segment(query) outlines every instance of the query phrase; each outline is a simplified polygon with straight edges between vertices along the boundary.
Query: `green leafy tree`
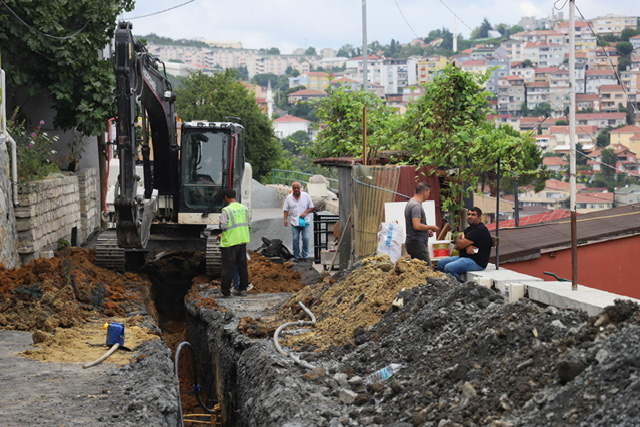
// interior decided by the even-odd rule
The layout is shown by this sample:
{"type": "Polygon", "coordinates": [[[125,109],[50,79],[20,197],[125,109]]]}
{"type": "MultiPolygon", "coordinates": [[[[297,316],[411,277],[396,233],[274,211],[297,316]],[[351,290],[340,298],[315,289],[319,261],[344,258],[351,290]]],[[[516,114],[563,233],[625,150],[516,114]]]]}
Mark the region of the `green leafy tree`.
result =
{"type": "Polygon", "coordinates": [[[486,17],[485,19],[484,17],[483,21],[480,26],[473,30],[470,37],[472,39],[483,39],[488,38],[489,34],[489,31],[492,30],[492,26],[486,17]]]}
{"type": "Polygon", "coordinates": [[[87,135],[97,135],[103,133],[106,120],[114,114],[114,97],[113,90],[115,79],[111,60],[100,58],[99,53],[112,40],[118,15],[124,10],[133,10],[134,0],[49,0],[43,2],[4,0],[0,9],[0,48],[7,77],[8,99],[12,100],[12,92],[24,87],[29,95],[44,94],[50,98],[56,112],[54,126],[64,129],[75,128],[87,135]]]}
{"type": "Polygon", "coordinates": [[[551,109],[552,111],[551,105],[547,102],[542,102],[538,104],[531,111],[531,116],[537,117],[541,117],[542,116],[547,117],[551,115],[551,109]]]}
{"type": "Polygon", "coordinates": [[[360,90],[352,92],[340,87],[330,91],[329,96],[317,101],[316,118],[325,126],[318,134],[309,153],[315,157],[362,156],[363,144],[363,114],[366,107],[367,125],[367,137],[368,157],[374,156],[380,150],[391,149],[396,138],[391,137],[390,132],[399,118],[397,114],[373,93],[360,90]]]}
{"type": "Polygon", "coordinates": [[[353,45],[349,44],[345,44],[338,50],[337,55],[339,57],[344,57],[351,58],[357,56],[358,56],[356,50],[353,45]]]}
{"type": "Polygon", "coordinates": [[[299,101],[290,109],[289,114],[301,118],[308,120],[311,122],[315,122],[316,120],[315,114],[315,110],[311,102],[303,101],[299,101]]]}
{"type": "Polygon", "coordinates": [[[507,125],[497,127],[485,118],[490,111],[487,91],[482,89],[491,72],[481,75],[463,71],[450,63],[425,89],[425,94],[414,103],[409,105],[400,137],[408,143],[403,147],[413,153],[413,164],[436,167],[447,172],[448,187],[443,194],[443,211],[456,214],[462,208],[464,196],[477,187],[480,179],[489,178],[496,172],[496,165],[500,163],[502,177],[535,177],[542,158],[533,138],[522,134],[507,125]]]}
{"type": "Polygon", "coordinates": [[[630,38],[640,34],[640,24],[636,29],[630,28],[626,28],[621,31],[620,41],[629,42],[630,38]]]}
{"type": "Polygon", "coordinates": [[[259,51],[261,54],[272,55],[280,55],[280,51],[279,48],[273,47],[271,48],[267,48],[269,49],[263,48],[259,49],[259,51]]]}
{"type": "Polygon", "coordinates": [[[304,53],[306,55],[314,56],[318,55],[318,54],[315,47],[311,47],[311,46],[307,48],[304,53]]]}
{"type": "Polygon", "coordinates": [[[597,146],[602,148],[606,147],[610,145],[610,132],[611,128],[609,128],[601,130],[596,139],[597,143],[597,146]]]}
{"type": "Polygon", "coordinates": [[[633,50],[634,50],[633,45],[629,42],[620,42],[616,44],[616,49],[618,53],[622,56],[626,56],[630,55],[633,50]]]}
{"type": "Polygon", "coordinates": [[[267,176],[278,161],[282,154],[272,127],[271,121],[266,115],[262,113],[256,102],[255,95],[246,88],[241,81],[237,80],[234,70],[229,70],[211,77],[200,72],[191,74],[184,80],[184,88],[177,91],[176,105],[178,114],[186,121],[198,119],[204,119],[214,121],[226,121],[229,116],[240,117],[246,131],[246,151],[247,161],[251,163],[257,180],[267,176]]]}
{"type": "Polygon", "coordinates": [[[251,80],[251,82],[258,85],[264,87],[268,87],[268,82],[272,82],[271,83],[272,88],[275,88],[278,82],[279,78],[276,74],[272,73],[266,73],[264,74],[256,74],[251,80]]]}
{"type": "Polygon", "coordinates": [[[616,164],[618,161],[618,159],[614,152],[613,148],[606,148],[601,151],[602,175],[608,178],[613,178],[615,174],[616,170],[616,164]]]}
{"type": "Polygon", "coordinates": [[[249,75],[248,70],[246,66],[244,66],[236,69],[236,77],[240,80],[245,81],[249,80],[249,75]]]}

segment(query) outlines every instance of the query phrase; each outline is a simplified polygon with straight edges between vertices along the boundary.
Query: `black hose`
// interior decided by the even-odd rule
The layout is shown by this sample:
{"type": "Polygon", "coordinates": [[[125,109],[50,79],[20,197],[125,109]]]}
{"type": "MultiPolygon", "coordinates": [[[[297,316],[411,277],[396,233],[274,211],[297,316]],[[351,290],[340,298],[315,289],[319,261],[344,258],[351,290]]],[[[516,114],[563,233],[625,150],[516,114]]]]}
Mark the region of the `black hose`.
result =
{"type": "MultiPolygon", "coordinates": [[[[188,346],[191,351],[193,372],[192,373],[194,381],[193,390],[196,397],[200,405],[204,411],[210,414],[217,413],[212,409],[207,407],[201,398],[200,393],[201,388],[198,382],[197,368],[195,354],[190,343],[185,341],[179,344],[176,350],[175,357],[174,368],[175,374],[178,379],[178,386],[180,385],[179,376],[179,366],[180,354],[184,346],[188,346]]],[[[179,417],[180,421],[180,425],[184,427],[184,423],[180,390],[178,388],[179,417]]]]}

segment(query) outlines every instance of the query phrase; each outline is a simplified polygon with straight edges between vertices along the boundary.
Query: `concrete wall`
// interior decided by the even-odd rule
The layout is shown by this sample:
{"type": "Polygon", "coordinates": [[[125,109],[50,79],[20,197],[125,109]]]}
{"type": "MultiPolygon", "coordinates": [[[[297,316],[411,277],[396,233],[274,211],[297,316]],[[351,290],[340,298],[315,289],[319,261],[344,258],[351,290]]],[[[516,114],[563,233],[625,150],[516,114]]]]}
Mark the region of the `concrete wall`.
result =
{"type": "Polygon", "coordinates": [[[97,170],[91,167],[76,174],[19,184],[19,206],[15,208],[17,239],[17,251],[24,266],[34,259],[50,255],[50,251],[57,249],[59,240],[63,239],[71,243],[76,238],[76,245],[84,242],[88,237],[99,225],[99,201],[97,170]]]}
{"type": "Polygon", "coordinates": [[[0,246],[0,264],[10,269],[17,267],[19,264],[19,257],[16,248],[17,235],[14,220],[14,215],[10,165],[10,154],[7,149],[3,136],[0,135],[0,232],[0,240],[2,243],[0,246]]]}

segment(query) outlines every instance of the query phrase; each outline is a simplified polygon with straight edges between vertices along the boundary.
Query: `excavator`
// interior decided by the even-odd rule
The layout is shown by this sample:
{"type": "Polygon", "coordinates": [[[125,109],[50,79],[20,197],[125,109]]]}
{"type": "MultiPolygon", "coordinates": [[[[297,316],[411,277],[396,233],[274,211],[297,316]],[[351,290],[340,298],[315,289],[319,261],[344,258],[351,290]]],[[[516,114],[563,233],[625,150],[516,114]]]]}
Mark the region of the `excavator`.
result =
{"type": "Polygon", "coordinates": [[[222,273],[218,235],[221,211],[224,206],[222,192],[226,188],[235,188],[238,201],[250,207],[251,167],[244,159],[245,131],[237,118],[223,122],[204,121],[178,122],[175,107],[176,96],[166,75],[163,63],[157,60],[133,34],[131,22],[120,22],[115,34],[113,55],[116,77],[116,98],[118,115],[115,121],[115,137],[113,142],[114,162],[118,164],[118,173],[111,201],[112,211],[104,214],[111,217],[110,226],[98,238],[96,250],[97,265],[124,272],[130,254],[144,255],[150,251],[190,250],[206,252],[206,274],[216,277],[222,273]],[[142,127],[138,126],[138,117],[142,117],[142,127]]]}

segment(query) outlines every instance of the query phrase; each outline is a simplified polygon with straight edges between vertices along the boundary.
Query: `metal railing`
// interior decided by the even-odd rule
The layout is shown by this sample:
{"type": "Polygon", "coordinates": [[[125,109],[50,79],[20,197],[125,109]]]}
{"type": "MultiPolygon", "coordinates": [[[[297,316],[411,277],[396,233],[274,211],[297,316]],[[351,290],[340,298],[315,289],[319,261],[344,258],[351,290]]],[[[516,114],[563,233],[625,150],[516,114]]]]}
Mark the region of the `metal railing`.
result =
{"type": "MultiPolygon", "coordinates": [[[[292,182],[297,181],[304,185],[308,184],[310,178],[316,174],[308,173],[297,171],[286,170],[278,169],[271,169],[271,182],[274,184],[291,185],[292,182]]],[[[333,192],[337,192],[338,188],[338,180],[333,178],[329,178],[325,177],[329,182],[329,189],[333,192]]]]}

